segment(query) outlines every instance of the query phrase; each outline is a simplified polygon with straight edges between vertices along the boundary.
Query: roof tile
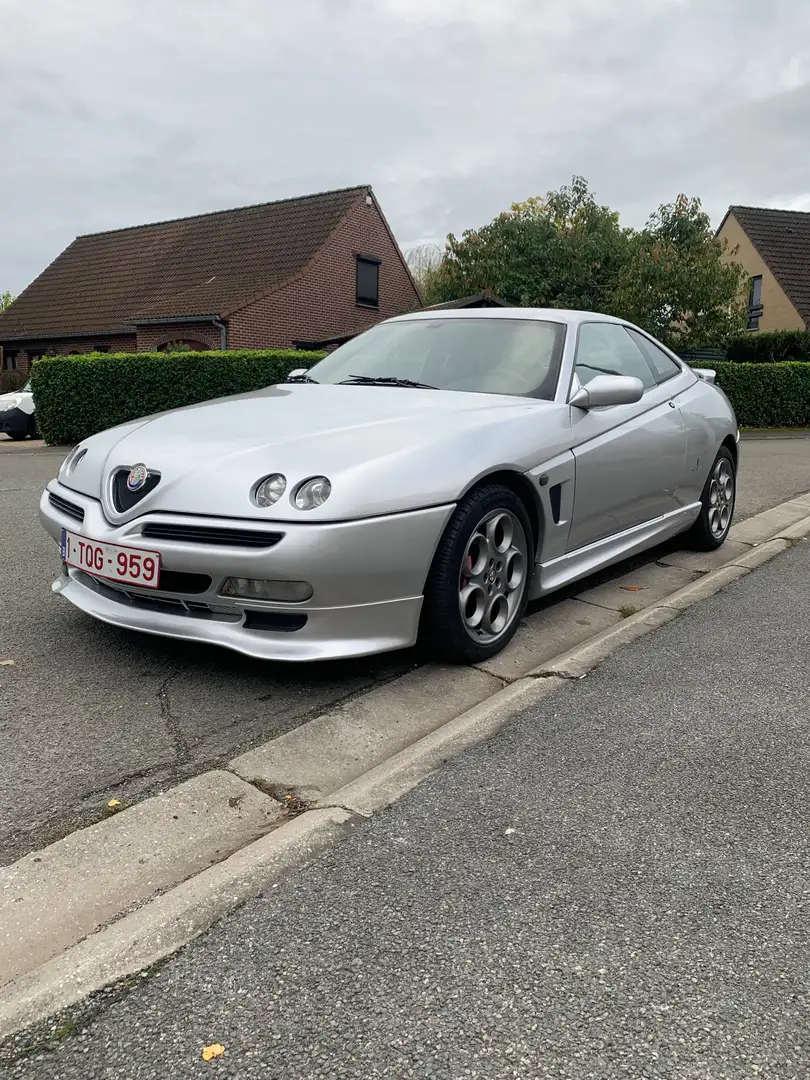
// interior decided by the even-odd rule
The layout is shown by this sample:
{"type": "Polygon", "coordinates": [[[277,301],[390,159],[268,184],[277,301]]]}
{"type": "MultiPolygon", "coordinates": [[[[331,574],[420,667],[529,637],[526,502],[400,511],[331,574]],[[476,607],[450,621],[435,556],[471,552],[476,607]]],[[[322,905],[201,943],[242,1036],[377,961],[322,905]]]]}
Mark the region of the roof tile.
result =
{"type": "Polygon", "coordinates": [[[138,320],[191,316],[225,315],[296,274],[311,260],[358,197],[371,191],[367,185],[78,237],[21,295],[0,319],[0,339],[48,338],[130,330],[138,320]]]}

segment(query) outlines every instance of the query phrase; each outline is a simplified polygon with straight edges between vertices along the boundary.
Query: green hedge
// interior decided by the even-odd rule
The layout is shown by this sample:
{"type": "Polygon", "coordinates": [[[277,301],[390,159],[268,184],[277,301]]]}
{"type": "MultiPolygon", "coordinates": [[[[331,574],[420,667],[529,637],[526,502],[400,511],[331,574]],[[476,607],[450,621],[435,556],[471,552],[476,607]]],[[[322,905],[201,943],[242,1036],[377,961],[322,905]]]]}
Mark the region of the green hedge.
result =
{"type": "MultiPolygon", "coordinates": [[[[292,369],[310,366],[324,354],[277,350],[265,351],[96,355],[44,358],[36,362],[31,373],[39,430],[50,444],[73,444],[96,432],[141,417],[214,398],[252,391],[283,380],[292,369]]],[[[708,365],[717,372],[717,382],[733,402],[741,427],[810,427],[810,363],[753,363],[725,362],[708,365]]]]}
{"type": "Polygon", "coordinates": [[[810,427],[810,363],[793,362],[781,363],[749,363],[727,362],[710,366],[717,372],[716,382],[726,393],[734,406],[741,427],[810,427]]]}
{"type": "Polygon", "coordinates": [[[753,363],[810,362],[810,331],[774,331],[750,333],[732,339],[727,345],[725,359],[732,363],[753,363]]]}
{"type": "Polygon", "coordinates": [[[72,444],[100,431],[145,416],[219,397],[249,392],[283,380],[295,368],[312,366],[324,354],[291,350],[243,351],[124,354],[99,354],[42,358],[34,364],[31,375],[38,429],[49,444],[72,444]]]}

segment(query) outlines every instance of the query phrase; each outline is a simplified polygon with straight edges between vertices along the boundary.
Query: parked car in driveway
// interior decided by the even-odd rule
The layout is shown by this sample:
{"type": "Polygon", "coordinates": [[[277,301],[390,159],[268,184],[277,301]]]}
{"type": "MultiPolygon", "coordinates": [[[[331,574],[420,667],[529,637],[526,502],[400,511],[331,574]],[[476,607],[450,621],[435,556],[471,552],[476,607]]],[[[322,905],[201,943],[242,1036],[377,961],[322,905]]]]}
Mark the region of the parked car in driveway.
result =
{"type": "Polygon", "coordinates": [[[91,437],[75,447],[41,497],[41,520],[60,547],[63,570],[52,588],[82,610],[103,621],[143,632],[217,644],[266,659],[309,660],[362,655],[411,646],[421,633],[436,654],[454,662],[478,662],[500,651],[514,634],[529,601],[682,532],[699,549],[717,548],[729,533],[735,502],[739,434],[733,408],[708,372],[697,373],[642,330],[617,318],[572,311],[509,308],[420,312],[383,322],[283,384],[134,421],[91,437]]]}
{"type": "Polygon", "coordinates": [[[0,433],[5,433],[15,440],[22,440],[29,436],[34,438],[38,436],[36,424],[34,401],[30,381],[19,390],[0,395],[0,433]]]}

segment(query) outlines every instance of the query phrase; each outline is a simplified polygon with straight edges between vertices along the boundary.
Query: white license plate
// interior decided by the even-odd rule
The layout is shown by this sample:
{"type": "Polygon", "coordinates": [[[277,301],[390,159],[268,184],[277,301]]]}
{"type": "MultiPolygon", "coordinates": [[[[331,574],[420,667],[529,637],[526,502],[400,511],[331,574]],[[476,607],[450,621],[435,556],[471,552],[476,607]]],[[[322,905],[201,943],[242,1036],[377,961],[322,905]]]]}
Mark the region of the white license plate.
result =
{"type": "Polygon", "coordinates": [[[94,576],[147,588],[158,588],[160,572],[160,552],[105,543],[62,529],[61,540],[61,553],[63,562],[80,569],[94,576]]]}

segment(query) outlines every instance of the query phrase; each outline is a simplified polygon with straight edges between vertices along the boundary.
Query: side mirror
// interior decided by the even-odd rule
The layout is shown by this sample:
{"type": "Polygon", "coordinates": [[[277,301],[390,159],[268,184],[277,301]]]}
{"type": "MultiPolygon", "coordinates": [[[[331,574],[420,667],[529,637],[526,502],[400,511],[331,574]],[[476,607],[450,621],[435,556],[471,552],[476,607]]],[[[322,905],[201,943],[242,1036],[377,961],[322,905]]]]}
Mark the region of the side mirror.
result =
{"type": "Polygon", "coordinates": [[[308,369],[304,368],[300,368],[292,371],[288,373],[287,377],[287,381],[290,381],[294,379],[299,378],[307,373],[308,369]]]}
{"type": "Polygon", "coordinates": [[[570,401],[570,405],[587,410],[598,407],[631,404],[638,402],[644,394],[644,386],[640,379],[634,377],[614,375],[599,375],[577,390],[570,401]]]}

